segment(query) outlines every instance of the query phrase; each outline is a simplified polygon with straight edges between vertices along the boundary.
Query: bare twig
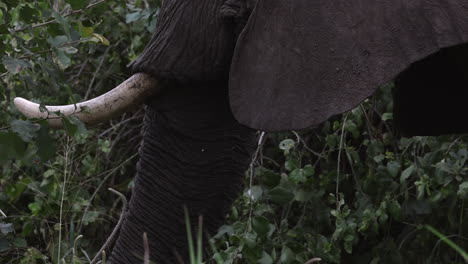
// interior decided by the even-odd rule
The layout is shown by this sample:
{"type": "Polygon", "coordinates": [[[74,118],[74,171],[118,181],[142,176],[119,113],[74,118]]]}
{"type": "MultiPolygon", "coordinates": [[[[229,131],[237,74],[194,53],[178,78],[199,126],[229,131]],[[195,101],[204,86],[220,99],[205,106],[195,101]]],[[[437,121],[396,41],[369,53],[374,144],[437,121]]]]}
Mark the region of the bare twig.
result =
{"type": "Polygon", "coordinates": [[[80,235],[76,237],[73,244],[72,253],[73,257],[75,257],[76,256],[77,248],[78,241],[84,236],[82,235],[80,235]]]}
{"type": "Polygon", "coordinates": [[[105,51],[93,76],[90,83],[89,84],[87,91],[85,95],[84,100],[87,100],[90,94],[93,89],[93,86],[96,79],[96,77],[100,71],[101,68],[103,64],[106,57],[107,57],[107,53],[108,53],[111,47],[110,45],[105,51]]]}
{"type": "Polygon", "coordinates": [[[299,142],[301,142],[308,151],[313,154],[320,158],[323,158],[323,154],[321,153],[319,153],[315,151],[308,147],[306,143],[302,137],[300,137],[300,136],[297,132],[293,130],[292,132],[296,137],[299,142]]]}
{"type": "Polygon", "coordinates": [[[185,264],[183,259],[181,255],[177,252],[178,251],[174,249],[174,254],[178,262],[178,264],[185,264]]]}
{"type": "Polygon", "coordinates": [[[340,178],[339,180],[340,174],[340,170],[341,156],[343,147],[343,143],[345,139],[344,137],[345,135],[345,129],[348,116],[348,114],[346,114],[343,121],[343,126],[342,126],[340,142],[338,157],[337,163],[337,167],[336,186],[336,193],[337,209],[339,209],[340,200],[339,197],[339,192],[340,178]]]}
{"type": "Polygon", "coordinates": [[[305,263],[306,264],[318,263],[319,262],[323,259],[320,258],[314,258],[310,260],[305,263]]]}
{"type": "MultiPolygon", "coordinates": [[[[111,131],[116,129],[116,127],[118,127],[131,121],[139,119],[139,116],[136,116],[134,115],[128,118],[124,119],[122,119],[124,120],[116,124],[114,124],[108,129],[101,133],[98,137],[99,138],[103,137],[104,136],[111,131]]],[[[140,111],[141,110],[137,111],[140,112],[140,111]]]]}
{"type": "Polygon", "coordinates": [[[90,264],[96,264],[99,258],[100,253],[104,254],[105,250],[114,242],[117,236],[119,230],[122,224],[127,210],[127,206],[128,202],[125,196],[121,193],[111,188],[107,189],[117,195],[118,195],[122,202],[122,211],[118,222],[111,234],[107,240],[98,252],[98,253],[93,259],[90,264]]]}
{"type": "Polygon", "coordinates": [[[7,216],[0,208],[0,218],[7,218],[7,216]]]}
{"type": "MultiPolygon", "coordinates": [[[[49,49],[42,50],[37,52],[22,56],[17,58],[18,59],[28,59],[40,54],[47,53],[53,51],[53,48],[49,48],[49,49]]],[[[54,48],[61,48],[75,44],[81,43],[87,41],[91,39],[92,38],[83,38],[78,40],[67,42],[65,43],[54,48]]],[[[0,78],[2,78],[10,73],[9,71],[6,72],[0,75],[0,78]]]]}
{"type": "Polygon", "coordinates": [[[103,173],[97,175],[96,177],[98,177],[106,173],[108,173],[100,183],[92,195],[85,209],[81,220],[78,229],[77,229],[79,234],[80,233],[82,228],[82,224],[94,198],[95,197],[102,186],[107,180],[111,176],[118,170],[130,161],[135,158],[138,154],[135,154],[123,162],[118,166],[110,170],[103,173]]]}
{"type": "MultiPolygon", "coordinates": [[[[257,148],[252,158],[252,160],[249,167],[249,192],[251,192],[253,183],[254,173],[254,165],[257,160],[258,156],[259,153],[263,146],[264,142],[264,138],[266,134],[266,132],[261,132],[260,136],[258,141],[257,148]]],[[[253,194],[249,193],[249,197],[250,209],[249,217],[250,221],[252,219],[253,211],[253,204],[252,195],[253,194]]]]}
{"type": "Polygon", "coordinates": [[[144,260],[143,264],[150,264],[150,251],[148,239],[147,234],[146,232],[143,233],[143,237],[144,255],[144,260]]]}
{"type": "MultiPolygon", "coordinates": [[[[63,16],[64,18],[73,15],[80,14],[102,3],[108,0],[101,0],[89,5],[82,9],[72,11],[69,13],[63,16]]],[[[58,22],[57,21],[56,19],[54,19],[41,23],[36,24],[31,27],[32,29],[48,25],[54,23],[58,22]]],[[[15,33],[24,31],[30,28],[27,25],[26,27],[20,28],[19,29],[11,30],[11,33],[15,33]]]]}
{"type": "MultiPolygon", "coordinates": [[[[26,59],[45,53],[50,52],[54,49],[52,48],[48,48],[50,49],[47,49],[40,51],[27,55],[19,57],[17,58],[20,59],[26,59]]],[[[60,48],[87,41],[91,39],[92,38],[84,38],[77,40],[63,43],[63,44],[56,47],[56,48],[60,48]]]]}
{"type": "Polygon", "coordinates": [[[101,261],[99,261],[103,264],[106,264],[107,259],[107,255],[105,250],[103,250],[101,254],[101,261]]]}
{"type": "Polygon", "coordinates": [[[85,257],[88,262],[91,262],[91,260],[87,252],[81,248],[81,251],[85,257]]]}
{"type": "Polygon", "coordinates": [[[65,149],[65,156],[64,163],[65,161],[63,175],[63,182],[61,196],[60,205],[59,226],[58,251],[57,249],[57,259],[60,259],[61,255],[61,246],[62,230],[63,210],[64,202],[64,198],[66,190],[67,181],[69,176],[69,168],[68,168],[70,148],[70,139],[71,138],[67,137],[67,141],[65,149]]]}

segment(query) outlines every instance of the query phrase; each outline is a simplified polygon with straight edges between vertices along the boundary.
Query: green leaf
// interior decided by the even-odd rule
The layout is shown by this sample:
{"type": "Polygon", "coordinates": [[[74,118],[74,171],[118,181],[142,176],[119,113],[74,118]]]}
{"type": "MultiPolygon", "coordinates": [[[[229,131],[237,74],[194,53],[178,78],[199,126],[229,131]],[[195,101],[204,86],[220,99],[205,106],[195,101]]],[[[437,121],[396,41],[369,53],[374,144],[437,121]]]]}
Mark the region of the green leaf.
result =
{"type": "Polygon", "coordinates": [[[296,201],[303,202],[309,201],[313,196],[313,193],[309,191],[306,191],[302,189],[301,189],[296,192],[295,191],[295,196],[294,198],[296,201]]]}
{"type": "Polygon", "coordinates": [[[40,125],[33,123],[29,121],[17,120],[15,120],[11,122],[12,130],[20,136],[23,141],[27,142],[31,142],[33,138],[35,138],[40,128],[40,125]]]}
{"type": "Polygon", "coordinates": [[[94,222],[98,219],[99,215],[100,215],[98,211],[89,211],[83,216],[83,220],[82,224],[85,226],[89,225],[89,224],[94,222]]]}
{"type": "Polygon", "coordinates": [[[66,18],[62,16],[62,15],[57,12],[53,12],[52,14],[56,21],[62,28],[66,35],[70,38],[71,38],[71,28],[69,20],[69,18],[66,18]]]}
{"type": "Polygon", "coordinates": [[[61,35],[59,36],[58,36],[51,38],[48,39],[47,42],[54,47],[58,47],[64,44],[69,41],[69,38],[67,36],[61,35]]]}
{"type": "Polygon", "coordinates": [[[17,74],[20,73],[23,68],[30,68],[31,66],[29,63],[23,60],[10,57],[6,56],[4,56],[2,60],[3,64],[8,71],[13,74],[17,74]]]}
{"type": "Polygon", "coordinates": [[[126,17],[126,24],[129,24],[138,20],[142,17],[142,12],[138,11],[136,12],[132,12],[127,14],[126,17]]]}
{"type": "Polygon", "coordinates": [[[270,230],[270,224],[268,220],[265,217],[259,216],[258,217],[254,217],[252,221],[252,225],[253,229],[258,235],[262,237],[266,237],[270,230]]]}
{"type": "Polygon", "coordinates": [[[20,158],[25,154],[27,147],[27,145],[16,133],[12,132],[0,132],[0,162],[15,158],[19,159],[20,158]]]}
{"type": "Polygon", "coordinates": [[[286,170],[291,171],[295,170],[296,168],[300,168],[300,164],[299,160],[295,159],[290,159],[285,162],[285,166],[286,170]]]}
{"type": "Polygon", "coordinates": [[[20,248],[27,248],[28,245],[27,244],[26,240],[23,238],[15,238],[12,243],[15,247],[20,248]]]}
{"type": "Polygon", "coordinates": [[[39,11],[35,8],[30,6],[29,4],[24,4],[20,9],[19,16],[20,14],[20,19],[27,23],[31,23],[37,21],[38,19],[39,11]]]}
{"type": "Polygon", "coordinates": [[[4,235],[6,235],[14,231],[13,226],[11,223],[1,223],[0,221],[0,232],[4,235]]]}
{"type": "Polygon", "coordinates": [[[269,187],[272,188],[276,186],[280,183],[281,178],[280,174],[268,169],[261,167],[259,168],[257,168],[256,171],[255,175],[259,177],[261,179],[260,182],[264,185],[269,187]]]}
{"type": "Polygon", "coordinates": [[[373,158],[376,163],[380,163],[385,159],[385,155],[381,154],[378,155],[373,158]]]}
{"type": "Polygon", "coordinates": [[[345,251],[349,254],[352,254],[353,245],[352,241],[345,241],[344,243],[344,247],[345,251]]]}
{"type": "Polygon", "coordinates": [[[284,151],[285,154],[289,154],[290,151],[294,148],[296,144],[294,140],[290,139],[286,139],[282,141],[281,141],[279,145],[279,148],[284,151]]]}
{"type": "Polygon", "coordinates": [[[466,181],[462,183],[459,186],[459,188],[457,194],[462,199],[466,198],[468,195],[468,181],[466,181]]]}
{"type": "Polygon", "coordinates": [[[282,264],[283,263],[288,264],[293,262],[295,259],[295,254],[291,249],[286,246],[285,245],[282,249],[280,260],[282,264]]]}
{"type": "Polygon", "coordinates": [[[291,180],[296,183],[302,183],[306,182],[308,177],[312,176],[314,173],[314,168],[310,165],[308,165],[301,169],[296,169],[291,172],[290,175],[289,174],[291,180]]]}
{"type": "Polygon", "coordinates": [[[55,59],[56,64],[63,70],[67,69],[71,64],[71,60],[64,51],[59,49],[55,53],[56,56],[55,59]]]}
{"type": "Polygon", "coordinates": [[[252,186],[252,187],[248,189],[245,193],[246,196],[250,198],[254,201],[258,201],[262,196],[263,194],[263,190],[261,186],[252,186]]]}
{"type": "Polygon", "coordinates": [[[75,116],[69,116],[63,119],[63,121],[64,127],[68,135],[73,137],[75,136],[82,135],[87,136],[87,130],[83,122],[80,120],[75,116]]]}
{"type": "Polygon", "coordinates": [[[70,46],[63,46],[65,47],[61,47],[58,49],[66,53],[67,54],[76,54],[78,51],[79,50],[74,47],[70,46]]]}
{"type": "Polygon", "coordinates": [[[0,237],[0,252],[4,252],[10,250],[11,248],[9,241],[4,237],[0,237]]]}
{"type": "Polygon", "coordinates": [[[81,9],[87,6],[89,2],[89,0],[66,0],[67,4],[68,2],[74,10],[81,9]]]}
{"type": "Polygon", "coordinates": [[[9,34],[9,32],[8,28],[5,24],[1,24],[0,27],[0,34],[9,34]]]}
{"type": "Polygon", "coordinates": [[[393,113],[384,113],[382,116],[382,120],[385,121],[392,120],[393,118],[393,113]]]}
{"type": "Polygon", "coordinates": [[[56,147],[55,142],[51,137],[49,133],[49,129],[45,126],[41,126],[41,128],[38,133],[37,140],[36,138],[36,143],[38,150],[37,154],[41,159],[43,162],[48,160],[54,156],[56,152],[56,147]]]}
{"type": "Polygon", "coordinates": [[[387,170],[392,177],[396,177],[397,176],[399,171],[400,171],[401,166],[399,162],[393,161],[387,163],[387,170]]]}
{"type": "Polygon", "coordinates": [[[292,181],[296,183],[302,183],[306,181],[307,180],[306,177],[305,177],[302,169],[296,169],[292,171],[289,176],[292,181]]]}
{"type": "Polygon", "coordinates": [[[274,262],[273,258],[267,253],[268,252],[263,251],[262,256],[262,258],[258,260],[258,263],[261,264],[273,264],[274,262]]]}
{"type": "Polygon", "coordinates": [[[88,27],[84,26],[80,21],[78,29],[79,33],[82,38],[88,38],[92,36],[94,32],[94,28],[92,27],[88,27]]]}
{"type": "Polygon", "coordinates": [[[289,202],[293,200],[294,199],[294,195],[292,192],[281,187],[279,187],[272,189],[268,194],[269,198],[273,201],[280,204],[284,204],[289,202]]]}
{"type": "Polygon", "coordinates": [[[110,44],[109,40],[102,35],[97,33],[93,33],[93,38],[94,38],[98,40],[94,42],[100,43],[104,45],[109,46],[110,44]]]}
{"type": "Polygon", "coordinates": [[[28,207],[33,215],[36,216],[38,216],[39,215],[42,208],[42,202],[38,201],[31,203],[28,204],[28,207]]]}
{"type": "Polygon", "coordinates": [[[228,225],[223,225],[218,229],[218,233],[212,238],[218,239],[222,237],[222,236],[226,234],[226,235],[230,236],[234,234],[234,228],[232,226],[228,225]]]}
{"type": "Polygon", "coordinates": [[[338,140],[337,136],[334,134],[330,134],[332,135],[327,135],[326,138],[327,146],[331,149],[335,148],[337,144],[338,140]]]}
{"type": "Polygon", "coordinates": [[[414,165],[412,165],[410,166],[403,171],[400,177],[400,183],[402,183],[406,181],[413,173],[415,170],[415,169],[414,165]]]}

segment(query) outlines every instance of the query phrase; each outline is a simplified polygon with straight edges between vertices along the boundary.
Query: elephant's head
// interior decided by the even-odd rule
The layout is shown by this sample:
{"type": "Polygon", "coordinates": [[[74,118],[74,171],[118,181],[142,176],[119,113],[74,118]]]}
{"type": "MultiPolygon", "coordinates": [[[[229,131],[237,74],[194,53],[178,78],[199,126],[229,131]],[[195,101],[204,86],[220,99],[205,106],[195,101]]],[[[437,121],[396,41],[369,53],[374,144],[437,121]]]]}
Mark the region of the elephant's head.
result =
{"type": "MultiPolygon", "coordinates": [[[[88,112],[77,115],[88,123],[96,122],[146,100],[151,107],[146,119],[145,143],[140,151],[139,181],[136,188],[123,236],[127,238],[143,230],[138,224],[145,222],[156,237],[163,237],[159,243],[184,243],[167,241],[184,226],[176,220],[182,216],[171,211],[184,203],[198,202],[198,212],[205,212],[207,225],[214,231],[219,224],[222,213],[236,194],[230,186],[239,179],[246,168],[253,144],[244,138],[252,136],[252,131],[237,123],[259,130],[276,131],[314,127],[332,116],[349,110],[370,96],[381,85],[395,80],[395,121],[407,134],[435,134],[453,132],[468,132],[467,114],[468,82],[466,75],[468,62],[467,49],[463,44],[468,43],[468,3],[464,0],[398,0],[392,1],[369,0],[164,0],[156,32],[142,54],[132,65],[135,75],[110,94],[78,105],[88,107],[88,112]],[[158,221],[170,221],[170,231],[158,226],[158,221]],[[157,92],[161,92],[162,99],[146,99],[157,92]],[[156,210],[162,208],[157,214],[144,208],[145,204],[156,210]],[[151,178],[164,175],[163,180],[151,178]]],[[[16,99],[17,107],[28,116],[44,117],[38,106],[22,99],[16,99]]],[[[77,111],[76,106],[50,107],[51,112],[59,110],[67,115],[77,111]]],[[[131,242],[121,239],[118,245],[120,251],[133,246],[131,242]]],[[[61,125],[56,120],[51,125],[61,125]]]]}
{"type": "MultiPolygon", "coordinates": [[[[468,131],[467,126],[460,126],[457,121],[464,117],[462,98],[467,95],[466,82],[459,71],[466,70],[466,52],[462,53],[463,47],[444,49],[468,42],[467,4],[460,0],[452,0],[445,4],[435,4],[433,0],[401,1],[393,2],[362,0],[357,2],[320,0],[316,1],[302,0],[202,0],[198,1],[178,0],[165,0],[162,8],[157,30],[143,53],[133,64],[133,72],[143,72],[158,80],[175,80],[181,83],[201,83],[228,82],[231,109],[239,122],[252,128],[269,131],[300,129],[316,126],[331,116],[351,109],[367,98],[381,85],[396,79],[396,120],[403,130],[411,134],[431,134],[468,131]]],[[[25,112],[32,116],[44,116],[34,113],[28,108],[25,112]]],[[[22,110],[24,101],[19,101],[18,107],[22,110]]],[[[144,98],[148,96],[145,92],[139,94],[144,98]]]]}

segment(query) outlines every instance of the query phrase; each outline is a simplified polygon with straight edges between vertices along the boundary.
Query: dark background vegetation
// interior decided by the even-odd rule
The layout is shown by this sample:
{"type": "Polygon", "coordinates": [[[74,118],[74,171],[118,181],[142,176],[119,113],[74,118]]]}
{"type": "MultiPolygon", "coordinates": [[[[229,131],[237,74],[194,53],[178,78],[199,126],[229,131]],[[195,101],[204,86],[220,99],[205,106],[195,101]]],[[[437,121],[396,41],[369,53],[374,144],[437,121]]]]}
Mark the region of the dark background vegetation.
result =
{"type": "MultiPolygon", "coordinates": [[[[464,135],[404,138],[398,135],[392,124],[391,83],[352,111],[333,118],[318,128],[307,131],[276,134],[259,134],[259,147],[251,167],[246,174],[244,191],[229,214],[227,224],[211,240],[216,249],[207,253],[217,263],[304,263],[317,256],[325,263],[465,263],[461,254],[427,229],[425,225],[430,225],[462,249],[468,248],[468,137],[464,135]]],[[[106,190],[110,187],[130,196],[138,149],[143,108],[95,127],[87,128],[77,120],[70,118],[65,121],[66,130],[51,131],[43,121],[24,119],[13,106],[13,97],[20,96],[50,104],[72,103],[101,94],[130,76],[127,65],[141,52],[157,23],[159,1],[77,0],[5,0],[0,2],[0,193],[0,208],[7,217],[0,216],[0,263],[88,263],[109,235],[120,214],[121,204],[115,195],[106,190]]]]}

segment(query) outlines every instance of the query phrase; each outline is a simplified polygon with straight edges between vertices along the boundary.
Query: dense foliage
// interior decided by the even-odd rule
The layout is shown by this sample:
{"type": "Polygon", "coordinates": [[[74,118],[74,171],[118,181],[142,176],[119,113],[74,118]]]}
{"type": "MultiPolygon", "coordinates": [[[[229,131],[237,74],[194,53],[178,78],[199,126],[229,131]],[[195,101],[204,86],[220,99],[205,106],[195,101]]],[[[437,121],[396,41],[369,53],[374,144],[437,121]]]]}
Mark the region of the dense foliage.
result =
{"type": "MultiPolygon", "coordinates": [[[[464,135],[401,138],[392,127],[391,84],[352,111],[333,118],[319,128],[299,133],[259,134],[259,148],[246,176],[244,193],[236,202],[228,218],[228,223],[212,238],[213,250],[208,253],[216,263],[304,263],[316,257],[322,258],[322,263],[463,263],[462,250],[468,248],[468,204],[468,137],[464,135]],[[442,235],[442,239],[433,233],[429,225],[442,235]],[[456,246],[445,243],[448,237],[456,246]]],[[[157,23],[159,1],[77,0],[7,0],[0,3],[0,107],[0,211],[0,263],[88,263],[109,235],[119,216],[121,205],[116,196],[105,189],[111,187],[129,196],[131,187],[141,122],[142,109],[96,127],[87,128],[74,118],[67,118],[65,130],[53,131],[41,120],[25,120],[12,104],[13,97],[20,96],[52,104],[72,103],[100,94],[129,76],[127,65],[141,52],[157,23]]]]}

